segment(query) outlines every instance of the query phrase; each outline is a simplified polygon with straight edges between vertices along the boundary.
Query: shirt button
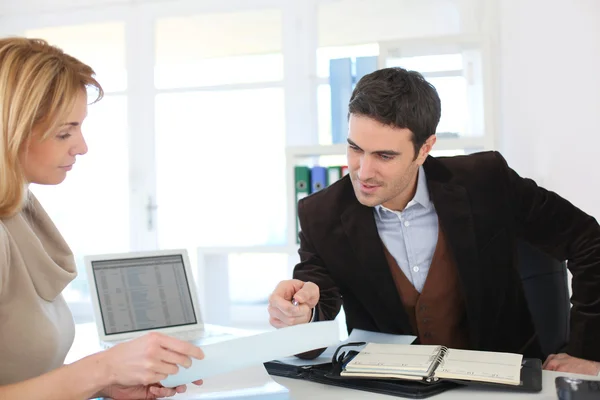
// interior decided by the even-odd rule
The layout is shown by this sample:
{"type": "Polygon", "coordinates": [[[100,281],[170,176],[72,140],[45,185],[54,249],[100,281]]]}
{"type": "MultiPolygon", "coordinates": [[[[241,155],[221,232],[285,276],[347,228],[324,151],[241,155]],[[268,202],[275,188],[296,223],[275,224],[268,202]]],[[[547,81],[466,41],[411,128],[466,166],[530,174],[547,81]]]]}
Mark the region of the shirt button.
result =
{"type": "Polygon", "coordinates": [[[404,224],[407,228],[410,224],[409,221],[405,221],[404,224]]]}
{"type": "Polygon", "coordinates": [[[413,269],[414,272],[418,272],[419,271],[419,267],[418,266],[414,266],[413,269]]]}

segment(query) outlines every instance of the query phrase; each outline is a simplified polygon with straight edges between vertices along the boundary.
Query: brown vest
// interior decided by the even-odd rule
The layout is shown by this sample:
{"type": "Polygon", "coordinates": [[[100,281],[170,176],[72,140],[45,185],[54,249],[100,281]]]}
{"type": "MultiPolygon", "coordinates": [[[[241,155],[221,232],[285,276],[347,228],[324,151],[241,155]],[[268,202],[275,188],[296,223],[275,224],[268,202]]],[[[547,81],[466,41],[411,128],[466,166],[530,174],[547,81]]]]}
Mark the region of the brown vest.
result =
{"type": "Polygon", "coordinates": [[[466,312],[455,262],[446,243],[445,236],[440,225],[437,244],[423,289],[420,294],[405,276],[394,258],[384,246],[385,254],[394,280],[414,333],[418,338],[421,344],[429,344],[442,345],[453,348],[468,348],[468,338],[466,312]]]}

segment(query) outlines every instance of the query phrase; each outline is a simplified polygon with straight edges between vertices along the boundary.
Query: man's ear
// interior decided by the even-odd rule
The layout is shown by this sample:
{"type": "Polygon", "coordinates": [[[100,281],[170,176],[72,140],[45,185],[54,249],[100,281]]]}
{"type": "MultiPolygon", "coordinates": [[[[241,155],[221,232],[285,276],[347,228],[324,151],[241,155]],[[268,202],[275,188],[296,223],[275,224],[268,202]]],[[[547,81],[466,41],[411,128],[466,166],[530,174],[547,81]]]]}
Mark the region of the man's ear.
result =
{"type": "Polygon", "coordinates": [[[422,145],[420,150],[419,153],[418,161],[420,165],[422,165],[427,157],[428,156],[437,140],[436,135],[431,135],[433,136],[428,137],[424,144],[422,145]]]}

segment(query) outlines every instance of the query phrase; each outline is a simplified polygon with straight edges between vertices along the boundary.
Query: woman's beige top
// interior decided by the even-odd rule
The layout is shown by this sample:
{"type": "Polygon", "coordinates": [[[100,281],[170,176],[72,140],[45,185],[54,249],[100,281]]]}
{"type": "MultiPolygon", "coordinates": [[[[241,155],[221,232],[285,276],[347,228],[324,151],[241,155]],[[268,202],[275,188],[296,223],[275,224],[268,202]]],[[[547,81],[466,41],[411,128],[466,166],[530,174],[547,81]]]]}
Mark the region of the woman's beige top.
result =
{"type": "Polygon", "coordinates": [[[61,294],[62,290],[76,277],[76,268],[72,252],[51,220],[32,193],[25,209],[13,217],[0,219],[0,385],[18,382],[40,375],[63,365],[65,357],[74,340],[74,324],[72,315],[61,294]]]}

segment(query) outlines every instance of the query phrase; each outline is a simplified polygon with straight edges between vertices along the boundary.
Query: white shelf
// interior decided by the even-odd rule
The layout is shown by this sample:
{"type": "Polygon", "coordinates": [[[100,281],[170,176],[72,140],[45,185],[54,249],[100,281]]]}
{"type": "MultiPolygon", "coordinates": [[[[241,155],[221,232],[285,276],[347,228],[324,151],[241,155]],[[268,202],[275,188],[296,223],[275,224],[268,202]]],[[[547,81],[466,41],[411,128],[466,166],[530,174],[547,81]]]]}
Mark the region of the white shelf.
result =
{"type": "Polygon", "coordinates": [[[345,155],[346,153],[347,144],[335,144],[331,145],[326,145],[304,146],[290,147],[286,149],[287,160],[291,161],[296,158],[309,157],[321,156],[330,155],[345,155]]]}

